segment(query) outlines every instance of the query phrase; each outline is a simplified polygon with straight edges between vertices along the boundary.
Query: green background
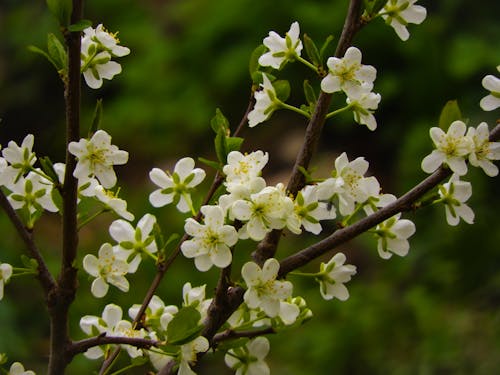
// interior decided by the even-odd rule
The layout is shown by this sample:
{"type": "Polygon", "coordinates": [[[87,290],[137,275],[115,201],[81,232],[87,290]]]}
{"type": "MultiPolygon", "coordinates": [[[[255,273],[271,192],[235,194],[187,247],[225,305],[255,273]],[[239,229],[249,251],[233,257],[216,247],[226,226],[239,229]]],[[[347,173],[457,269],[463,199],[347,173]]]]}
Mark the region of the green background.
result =
{"type": "MultiPolygon", "coordinates": [[[[500,372],[500,248],[498,178],[492,180],[474,168],[465,179],[473,182],[473,196],[469,202],[476,214],[476,225],[447,226],[443,207],[431,207],[405,216],[417,225],[408,257],[383,260],[377,256],[374,239],[368,234],[339,248],[359,270],[348,286],[351,296],[347,302],[321,300],[317,284],[294,277],[295,295],[304,295],[315,317],[304,326],[271,337],[271,352],[267,360],[273,374],[492,374],[500,372]]],[[[152,167],[170,168],[177,159],[186,156],[215,158],[209,121],[218,106],[235,128],[245,110],[250,92],[249,55],[271,29],[283,34],[296,19],[304,32],[320,43],[331,33],[337,41],[348,1],[248,1],[211,0],[157,1],[106,0],[86,2],[85,17],[114,31],[118,30],[121,43],[131,49],[131,54],[119,60],[124,71],[97,91],[83,87],[83,135],[90,123],[96,99],[104,98],[103,128],[113,135],[113,143],[130,152],[129,164],[116,168],[123,187],[122,192],[137,220],[148,210],[156,215],[166,235],[181,231],[183,218],[172,208],[148,209],[147,196],[154,189],[147,176],[152,167]]],[[[440,110],[449,99],[457,99],[471,126],[485,120],[492,128],[499,112],[481,112],[478,102],[486,93],[480,81],[487,74],[498,74],[494,67],[500,64],[500,3],[496,0],[474,2],[463,0],[418,1],[428,9],[428,17],[421,26],[410,26],[411,40],[402,43],[392,29],[379,20],[362,30],[353,43],[363,51],[363,63],[375,66],[378,72],[374,90],[383,96],[376,114],[378,129],[373,133],[353,122],[350,113],[327,123],[318,156],[314,160],[318,176],[332,168],[335,157],[346,150],[350,159],[363,155],[370,163],[370,174],[376,175],[385,191],[401,195],[424,177],[419,161],[432,150],[428,129],[436,125],[440,110]]],[[[50,64],[27,50],[26,45],[45,46],[47,32],[57,33],[57,25],[42,2],[3,0],[0,5],[0,140],[4,148],[11,138],[19,143],[28,131],[34,134],[37,155],[48,155],[55,161],[62,160],[64,140],[64,108],[62,86],[50,64]]],[[[23,277],[8,284],[0,306],[0,351],[43,374],[48,350],[48,320],[36,281],[23,277]]],[[[245,132],[244,150],[261,149],[270,153],[270,162],[264,174],[270,184],[286,180],[306,123],[297,115],[280,111],[271,120],[245,132]]],[[[153,264],[145,264],[142,273],[128,277],[134,290],[126,295],[113,288],[102,301],[90,296],[90,281],[82,272],[76,304],[71,308],[73,338],[84,338],[77,324],[81,315],[100,315],[105,304],[115,302],[127,307],[140,302],[155,272],[153,264]]],[[[195,285],[207,283],[207,292],[213,289],[217,272],[197,273],[191,260],[178,258],[158,293],[169,303],[180,303],[180,288],[188,279],[195,285]]],[[[46,216],[34,232],[52,270],[57,271],[60,236],[57,216],[46,216]]],[[[4,214],[0,214],[0,260],[19,266],[23,246],[4,214]]],[[[111,240],[105,229],[114,218],[109,214],[87,227],[81,232],[81,257],[86,253],[96,253],[100,242],[111,240]]],[[[314,75],[295,63],[286,67],[281,77],[292,80],[291,104],[302,104],[301,85],[305,76],[318,88],[314,75]]],[[[277,255],[283,257],[317,240],[311,237],[298,238],[288,234],[277,255]]],[[[197,373],[228,373],[220,354],[207,356],[197,373]]],[[[99,366],[78,356],[68,374],[87,374],[99,366]]],[[[240,249],[237,262],[243,262],[253,250],[250,241],[240,249]]],[[[305,268],[317,269],[317,262],[305,268]]]]}

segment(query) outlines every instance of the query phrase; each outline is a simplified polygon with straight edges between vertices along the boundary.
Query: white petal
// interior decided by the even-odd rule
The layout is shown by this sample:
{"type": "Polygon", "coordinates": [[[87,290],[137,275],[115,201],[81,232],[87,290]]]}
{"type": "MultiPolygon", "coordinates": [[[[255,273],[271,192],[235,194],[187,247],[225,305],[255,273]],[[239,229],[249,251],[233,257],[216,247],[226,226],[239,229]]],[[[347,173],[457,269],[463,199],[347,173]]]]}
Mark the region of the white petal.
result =
{"type": "Polygon", "coordinates": [[[109,288],[109,286],[106,282],[102,277],[97,277],[93,282],[91,286],[91,291],[94,296],[98,298],[102,298],[106,295],[109,288]]]}
{"type": "Polygon", "coordinates": [[[109,228],[109,232],[112,238],[119,243],[126,241],[130,241],[134,242],[135,231],[131,224],[124,220],[119,219],[112,222],[109,228]]]}

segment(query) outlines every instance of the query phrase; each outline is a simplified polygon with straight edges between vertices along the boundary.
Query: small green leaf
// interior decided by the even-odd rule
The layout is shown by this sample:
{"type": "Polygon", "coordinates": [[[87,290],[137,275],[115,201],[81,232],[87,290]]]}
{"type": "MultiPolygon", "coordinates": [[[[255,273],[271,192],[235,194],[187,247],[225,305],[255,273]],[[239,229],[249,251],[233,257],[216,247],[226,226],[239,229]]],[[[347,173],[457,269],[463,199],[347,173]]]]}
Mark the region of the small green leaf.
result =
{"type": "Polygon", "coordinates": [[[219,108],[218,109],[217,107],[215,116],[212,118],[210,123],[213,130],[217,133],[222,129],[226,133],[228,132],[229,128],[229,122],[222,112],[219,108]]]}
{"type": "Polygon", "coordinates": [[[48,7],[52,14],[56,17],[58,21],[61,26],[66,26],[69,24],[70,18],[72,11],[72,0],[46,0],[48,7]]]}
{"type": "Polygon", "coordinates": [[[329,35],[326,39],[322,46],[320,50],[320,54],[321,60],[322,61],[328,48],[333,40],[334,40],[334,37],[331,35],[329,35]]]}
{"type": "Polygon", "coordinates": [[[53,166],[53,164],[49,157],[46,156],[44,157],[39,158],[39,163],[40,161],[42,171],[52,180],[52,182],[58,183],[59,182],[59,178],[53,166]]]}
{"type": "Polygon", "coordinates": [[[100,126],[102,115],[103,110],[102,99],[98,99],[96,103],[92,122],[89,131],[89,135],[92,135],[100,129],[100,126]]]}
{"type": "Polygon", "coordinates": [[[258,70],[260,66],[258,62],[258,60],[262,54],[263,54],[267,51],[267,47],[263,46],[265,45],[261,45],[256,48],[255,48],[250,57],[249,64],[249,72],[251,77],[253,77],[253,74],[258,71],[258,70]]]}
{"type": "Polygon", "coordinates": [[[222,164],[219,163],[211,160],[200,157],[197,159],[202,163],[216,170],[221,170],[222,168],[222,164]]]}
{"type": "Polygon", "coordinates": [[[35,46],[31,45],[27,47],[30,51],[41,55],[45,57],[56,69],[58,69],[57,64],[45,51],[35,46]]]}
{"type": "Polygon", "coordinates": [[[462,114],[460,109],[456,100],[449,100],[445,105],[442,110],[440,114],[439,121],[439,127],[446,131],[451,123],[458,120],[463,120],[462,114]]]}
{"type": "Polygon", "coordinates": [[[249,338],[237,338],[237,339],[225,341],[221,341],[217,346],[217,350],[219,350],[222,352],[229,351],[227,350],[239,348],[247,344],[249,340],[249,338]]]}
{"type": "Polygon", "coordinates": [[[371,9],[369,10],[369,14],[372,16],[374,16],[378,14],[383,7],[387,4],[388,0],[374,0],[372,3],[371,9]]]}
{"type": "Polygon", "coordinates": [[[232,151],[239,151],[241,147],[241,145],[244,139],[240,137],[226,137],[226,148],[228,152],[228,154],[232,151]]]}
{"type": "Polygon", "coordinates": [[[201,315],[195,307],[191,306],[187,306],[180,309],[178,313],[173,318],[168,325],[167,330],[167,335],[168,343],[174,345],[181,345],[191,341],[199,335],[203,327],[200,323],[201,315]]]}
{"type": "Polygon", "coordinates": [[[62,216],[63,208],[63,201],[62,197],[57,189],[52,189],[51,192],[51,197],[53,202],[58,209],[62,216]]]}
{"type": "Polygon", "coordinates": [[[291,90],[291,89],[289,81],[285,80],[277,80],[272,83],[274,87],[276,92],[276,96],[282,101],[285,102],[288,98],[290,94],[291,90]]]}
{"type": "Polygon", "coordinates": [[[308,103],[308,104],[313,106],[316,104],[317,100],[316,93],[315,93],[313,88],[310,84],[308,80],[304,80],[303,86],[304,90],[305,97],[308,103]]]}
{"type": "Polygon", "coordinates": [[[56,68],[58,71],[66,68],[67,64],[67,54],[64,46],[59,40],[53,33],[48,33],[47,43],[48,53],[55,63],[56,68]]]}
{"type": "Polygon", "coordinates": [[[89,20],[83,19],[76,23],[68,26],[68,30],[72,32],[77,32],[82,31],[87,28],[92,26],[92,22],[89,20]]]}
{"type": "Polygon", "coordinates": [[[304,34],[304,44],[306,52],[309,58],[315,66],[320,66],[322,65],[322,61],[319,50],[313,40],[306,34],[304,34]]]}

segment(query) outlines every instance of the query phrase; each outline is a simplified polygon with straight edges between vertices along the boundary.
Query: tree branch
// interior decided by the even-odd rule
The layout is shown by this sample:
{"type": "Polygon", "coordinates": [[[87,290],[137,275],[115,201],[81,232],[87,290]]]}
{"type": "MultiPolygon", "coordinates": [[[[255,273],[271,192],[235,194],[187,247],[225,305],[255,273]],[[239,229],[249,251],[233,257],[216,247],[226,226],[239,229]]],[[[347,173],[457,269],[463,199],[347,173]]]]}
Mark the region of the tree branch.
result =
{"type": "Polygon", "coordinates": [[[48,269],[43,257],[36,245],[33,239],[33,233],[26,228],[17,214],[10,204],[7,198],[2,190],[0,190],[0,205],[5,211],[10,220],[16,229],[16,230],[25,244],[27,248],[29,255],[37,261],[38,265],[38,273],[37,277],[44,291],[45,298],[48,299],[49,294],[55,290],[57,286],[53,277],[48,269]]]}
{"type": "Polygon", "coordinates": [[[101,335],[85,339],[78,341],[72,343],[69,349],[69,354],[73,356],[86,351],[91,348],[96,346],[112,344],[123,345],[130,345],[134,346],[138,348],[147,349],[159,346],[160,342],[155,340],[148,339],[142,338],[138,338],[119,336],[108,336],[104,333],[101,335]]]}
{"type": "Polygon", "coordinates": [[[229,329],[223,332],[216,334],[213,339],[213,343],[219,343],[228,340],[239,338],[252,338],[264,335],[277,333],[273,327],[267,327],[267,328],[256,330],[241,331],[237,331],[229,329]]]}

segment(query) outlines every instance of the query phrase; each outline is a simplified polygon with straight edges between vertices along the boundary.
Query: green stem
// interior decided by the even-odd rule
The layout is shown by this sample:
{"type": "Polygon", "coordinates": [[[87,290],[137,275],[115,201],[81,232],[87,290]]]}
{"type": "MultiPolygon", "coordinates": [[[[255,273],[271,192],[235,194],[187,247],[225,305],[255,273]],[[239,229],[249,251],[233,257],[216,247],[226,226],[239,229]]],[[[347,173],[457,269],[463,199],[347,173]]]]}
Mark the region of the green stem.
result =
{"type": "Polygon", "coordinates": [[[311,115],[305,111],[291,105],[285,103],[281,101],[279,101],[279,106],[282,108],[287,109],[302,115],[309,119],[311,118],[311,115]]]}
{"type": "Polygon", "coordinates": [[[101,209],[101,210],[95,213],[88,217],[79,224],[77,230],[78,228],[78,231],[83,227],[103,213],[104,213],[110,210],[107,209],[101,209]]]}
{"type": "Polygon", "coordinates": [[[305,277],[314,278],[320,276],[321,272],[313,273],[305,273],[298,271],[293,271],[288,274],[292,275],[305,277]]]}
{"type": "Polygon", "coordinates": [[[295,55],[296,60],[300,62],[308,67],[317,73],[319,72],[318,69],[319,68],[305,59],[297,55],[296,57],[295,55]]]}
{"type": "Polygon", "coordinates": [[[353,104],[350,104],[346,106],[337,110],[331,112],[326,115],[326,119],[328,119],[334,117],[336,115],[346,111],[352,108],[353,104]]]}

